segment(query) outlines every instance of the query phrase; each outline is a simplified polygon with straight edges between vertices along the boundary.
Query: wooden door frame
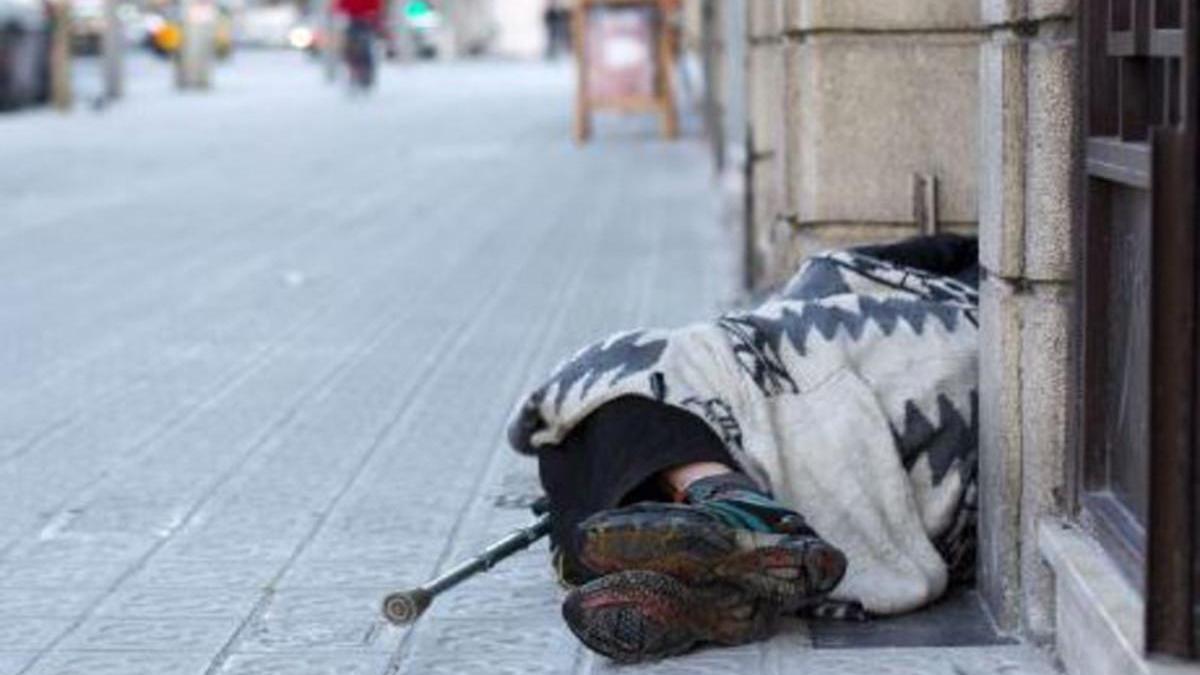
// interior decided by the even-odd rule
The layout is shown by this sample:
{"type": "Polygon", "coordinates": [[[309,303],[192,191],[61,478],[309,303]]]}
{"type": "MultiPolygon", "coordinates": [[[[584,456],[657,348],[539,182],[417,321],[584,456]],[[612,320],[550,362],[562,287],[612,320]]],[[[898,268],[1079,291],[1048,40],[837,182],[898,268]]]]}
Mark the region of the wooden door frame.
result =
{"type": "Polygon", "coordinates": [[[1077,267],[1074,398],[1068,466],[1068,494],[1082,523],[1091,530],[1127,577],[1144,593],[1146,651],[1190,658],[1200,655],[1200,626],[1195,616],[1200,587],[1200,461],[1196,458],[1200,436],[1200,271],[1197,251],[1200,211],[1197,207],[1200,117],[1200,10],[1194,0],[1180,0],[1180,30],[1157,30],[1157,0],[1111,0],[1080,3],[1080,101],[1083,167],[1079,180],[1080,210],[1076,221],[1077,267]],[[1113,495],[1089,491],[1106,468],[1104,391],[1109,318],[1107,290],[1110,238],[1106,229],[1095,225],[1108,222],[1107,199],[1091,176],[1151,192],[1149,435],[1149,506],[1145,527],[1113,495]],[[1113,71],[1092,65],[1109,56],[1177,56],[1183,77],[1179,123],[1150,129],[1148,138],[1128,142],[1100,137],[1116,134],[1118,109],[1093,109],[1092,98],[1102,102],[1115,84],[1113,71]],[[1105,12],[1119,2],[1129,14],[1128,30],[1114,31],[1105,12]]]}

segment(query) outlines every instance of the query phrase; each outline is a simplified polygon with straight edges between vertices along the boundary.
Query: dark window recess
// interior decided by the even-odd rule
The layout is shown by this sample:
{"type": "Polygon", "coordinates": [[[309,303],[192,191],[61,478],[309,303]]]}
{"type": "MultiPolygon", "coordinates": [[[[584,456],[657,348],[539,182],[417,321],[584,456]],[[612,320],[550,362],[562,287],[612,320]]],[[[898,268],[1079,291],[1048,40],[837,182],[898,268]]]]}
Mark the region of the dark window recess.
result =
{"type": "Polygon", "coordinates": [[[1197,328],[1200,275],[1197,158],[1200,38],[1200,4],[1189,0],[1098,0],[1080,4],[1085,177],[1083,208],[1079,222],[1079,290],[1076,363],[1079,404],[1073,427],[1072,488],[1081,521],[1090,527],[1125,574],[1142,590],[1146,601],[1146,649],[1191,659],[1200,654],[1200,445],[1200,333],[1197,328]]]}

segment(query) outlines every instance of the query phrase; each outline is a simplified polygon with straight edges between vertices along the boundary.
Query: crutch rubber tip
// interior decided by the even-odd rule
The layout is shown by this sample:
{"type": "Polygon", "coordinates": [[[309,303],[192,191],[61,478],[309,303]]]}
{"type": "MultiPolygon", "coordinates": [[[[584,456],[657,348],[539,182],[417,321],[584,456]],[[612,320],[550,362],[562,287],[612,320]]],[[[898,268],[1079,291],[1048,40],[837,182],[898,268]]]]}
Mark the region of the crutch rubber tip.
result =
{"type": "Polygon", "coordinates": [[[433,597],[431,593],[422,587],[412,590],[394,593],[387,596],[383,603],[383,614],[388,621],[395,625],[406,625],[415,621],[430,605],[433,597]]]}

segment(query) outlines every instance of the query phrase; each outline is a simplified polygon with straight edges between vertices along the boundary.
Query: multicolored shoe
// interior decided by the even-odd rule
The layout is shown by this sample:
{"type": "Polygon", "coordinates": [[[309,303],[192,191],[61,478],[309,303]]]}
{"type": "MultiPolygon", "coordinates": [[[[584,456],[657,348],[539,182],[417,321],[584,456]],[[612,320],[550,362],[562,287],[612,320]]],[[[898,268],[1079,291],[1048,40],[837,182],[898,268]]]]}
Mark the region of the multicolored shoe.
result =
{"type": "Polygon", "coordinates": [[[768,638],[773,632],[780,613],[777,608],[756,599],[741,589],[728,585],[689,586],[668,575],[649,571],[624,571],[598,578],[571,591],[563,604],[563,616],[573,633],[589,648],[620,663],[629,663],[666,658],[687,652],[700,642],[735,645],[768,638]]]}
{"type": "Polygon", "coordinates": [[[686,504],[644,503],[598,513],[581,523],[581,561],[599,575],[631,570],[664,573],[691,587],[719,584],[741,588],[753,599],[764,601],[785,611],[794,611],[821,600],[837,586],[845,572],[847,561],[842,552],[818,536],[799,515],[765,495],[743,474],[729,474],[696,481],[685,493],[686,504]]]}

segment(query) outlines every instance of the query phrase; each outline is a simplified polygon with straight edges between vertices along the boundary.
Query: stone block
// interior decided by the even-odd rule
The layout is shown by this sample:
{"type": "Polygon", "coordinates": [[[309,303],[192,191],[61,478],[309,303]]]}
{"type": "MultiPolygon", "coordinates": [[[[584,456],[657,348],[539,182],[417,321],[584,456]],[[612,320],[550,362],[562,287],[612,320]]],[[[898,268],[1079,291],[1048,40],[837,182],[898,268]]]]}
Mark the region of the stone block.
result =
{"type": "Polygon", "coordinates": [[[1056,596],[1056,648],[1069,675],[1149,675],[1150,670],[1141,656],[1144,649],[1143,621],[1144,607],[1140,593],[1126,580],[1100,545],[1080,529],[1061,520],[1046,519],[1039,528],[1038,548],[1054,571],[1056,596]]]}
{"type": "Polygon", "coordinates": [[[1044,517],[1061,515],[1065,477],[1066,431],[1069,399],[1071,290],[1068,285],[1035,283],[1030,290],[1020,296],[1021,328],[1020,369],[1021,421],[1021,500],[1020,507],[1022,622],[1028,635],[1048,642],[1054,631],[1053,576],[1036,554],[1039,523],[1044,517]]]}
{"type": "Polygon", "coordinates": [[[981,7],[982,21],[991,25],[1008,23],[1017,21],[1034,20],[1074,16],[1076,12],[1077,0],[981,0],[981,7]]]}
{"type": "Polygon", "coordinates": [[[784,201],[780,163],[773,157],[768,157],[750,163],[750,172],[751,206],[753,221],[756,227],[762,227],[764,245],[770,245],[769,226],[783,214],[784,201]]]}
{"type": "Polygon", "coordinates": [[[332,673],[339,675],[376,675],[387,671],[390,656],[386,654],[349,654],[343,653],[327,654],[308,652],[304,653],[269,654],[235,654],[228,659],[219,671],[220,675],[328,675],[332,673]]]}
{"type": "Polygon", "coordinates": [[[1076,202],[1074,183],[1076,172],[1077,102],[1075,80],[1076,49],[1073,41],[1052,43],[1034,42],[1028,45],[1028,146],[1026,165],[1026,205],[1024,243],[1024,275],[1032,279],[1064,281],[1073,277],[1072,226],[1076,202]]]}
{"type": "Polygon", "coordinates": [[[97,611],[97,615],[125,618],[144,619],[175,618],[219,618],[223,617],[240,618],[249,614],[261,596],[261,592],[255,589],[211,589],[182,591],[175,589],[123,588],[103,601],[97,611]]]}
{"type": "MultiPolygon", "coordinates": [[[[999,675],[1054,675],[1058,672],[1044,655],[1025,645],[1005,645],[988,647],[940,647],[897,649],[830,649],[796,650],[787,656],[779,673],[812,675],[999,675]]],[[[720,672],[754,672],[753,668],[720,672]]],[[[663,671],[663,675],[670,673],[674,671],[663,671]]]]}
{"type": "Polygon", "coordinates": [[[782,218],[783,198],[779,163],[774,156],[768,156],[749,163],[749,211],[745,226],[750,228],[745,244],[749,247],[746,264],[750,265],[750,281],[756,288],[767,284],[776,275],[778,244],[775,240],[776,223],[782,218]]]}
{"type": "Polygon", "coordinates": [[[240,618],[176,618],[130,619],[102,616],[96,616],[86,621],[63,641],[63,648],[69,650],[96,650],[172,652],[185,645],[192,650],[214,654],[224,646],[237,630],[240,623],[240,618]]]}
{"type": "Polygon", "coordinates": [[[787,218],[782,216],[767,223],[765,236],[767,249],[764,259],[764,267],[761,277],[755,280],[757,288],[769,288],[781,285],[791,278],[802,262],[803,249],[797,243],[796,232],[787,218]]]}
{"type": "Polygon", "coordinates": [[[1070,17],[1074,17],[1077,13],[1078,0],[1028,0],[1028,12],[1027,17],[1031,19],[1044,19],[1070,17]]]}
{"type": "Polygon", "coordinates": [[[805,69],[808,63],[801,57],[803,48],[800,43],[789,41],[783,45],[783,95],[781,145],[778,156],[783,184],[784,209],[789,217],[796,217],[795,207],[799,204],[801,191],[800,184],[791,178],[802,176],[801,163],[802,156],[800,114],[802,99],[801,93],[805,90],[803,83],[809,79],[805,69]]]}
{"type": "Polygon", "coordinates": [[[39,654],[34,651],[12,651],[10,652],[0,652],[0,672],[4,675],[17,675],[26,671],[27,667],[39,654]]]}
{"type": "Polygon", "coordinates": [[[6,650],[23,651],[38,651],[44,649],[70,628],[73,620],[64,618],[0,617],[0,640],[6,650]]]}
{"type": "Polygon", "coordinates": [[[821,36],[790,46],[785,67],[788,90],[785,117],[789,210],[802,222],[869,222],[895,224],[913,222],[913,173],[936,175],[939,182],[939,218],[946,222],[976,222],[976,200],[979,52],[977,37],[898,38],[821,36]]]}
{"type": "Polygon", "coordinates": [[[0,616],[7,617],[74,618],[80,616],[94,604],[97,598],[105,593],[103,589],[81,590],[15,589],[0,589],[0,616]]]}
{"type": "Polygon", "coordinates": [[[410,655],[401,665],[399,673],[417,675],[457,675],[461,673],[495,673],[499,675],[552,674],[572,672],[580,649],[579,644],[562,622],[550,614],[544,623],[517,622],[502,619],[495,621],[427,621],[413,640],[410,655]]]}
{"type": "Polygon", "coordinates": [[[377,652],[386,653],[394,651],[406,633],[402,630],[396,630],[384,625],[383,619],[373,616],[368,618],[342,615],[302,618],[265,616],[257,619],[247,626],[240,635],[233,651],[239,653],[279,653],[309,651],[377,652]]]}
{"type": "Polygon", "coordinates": [[[980,153],[978,190],[980,249],[981,264],[992,274],[1011,279],[1022,276],[1025,221],[1025,162],[1026,112],[1025,45],[1016,40],[998,37],[982,46],[980,68],[980,153]]]}
{"type": "Polygon", "coordinates": [[[91,675],[204,675],[215,653],[199,651],[150,652],[133,650],[113,651],[81,651],[55,651],[45,656],[29,671],[30,675],[66,675],[80,673],[91,675]]]}
{"type": "Polygon", "coordinates": [[[789,30],[854,30],[859,29],[882,30],[970,30],[980,25],[980,5],[978,0],[890,0],[883,2],[876,0],[785,0],[784,19],[789,30]]]}
{"type": "Polygon", "coordinates": [[[164,558],[152,560],[126,582],[128,587],[141,588],[220,589],[254,589],[266,587],[276,576],[282,564],[272,561],[193,560],[164,558]]]}
{"type": "Polygon", "coordinates": [[[750,127],[751,151],[756,154],[777,152],[782,144],[784,97],[785,93],[783,60],[784,48],[780,43],[751,45],[747,51],[747,111],[750,127]]]}
{"type": "Polygon", "coordinates": [[[746,2],[747,12],[747,30],[751,39],[774,38],[780,36],[783,30],[783,4],[778,0],[750,0],[746,2]]]}
{"type": "Polygon", "coordinates": [[[1019,300],[1010,283],[990,275],[982,281],[980,316],[980,484],[979,547],[981,590],[1002,628],[1011,629],[1017,624],[1019,577],[1019,525],[1021,486],[1021,399],[1020,366],[1022,341],[1019,300]]]}

